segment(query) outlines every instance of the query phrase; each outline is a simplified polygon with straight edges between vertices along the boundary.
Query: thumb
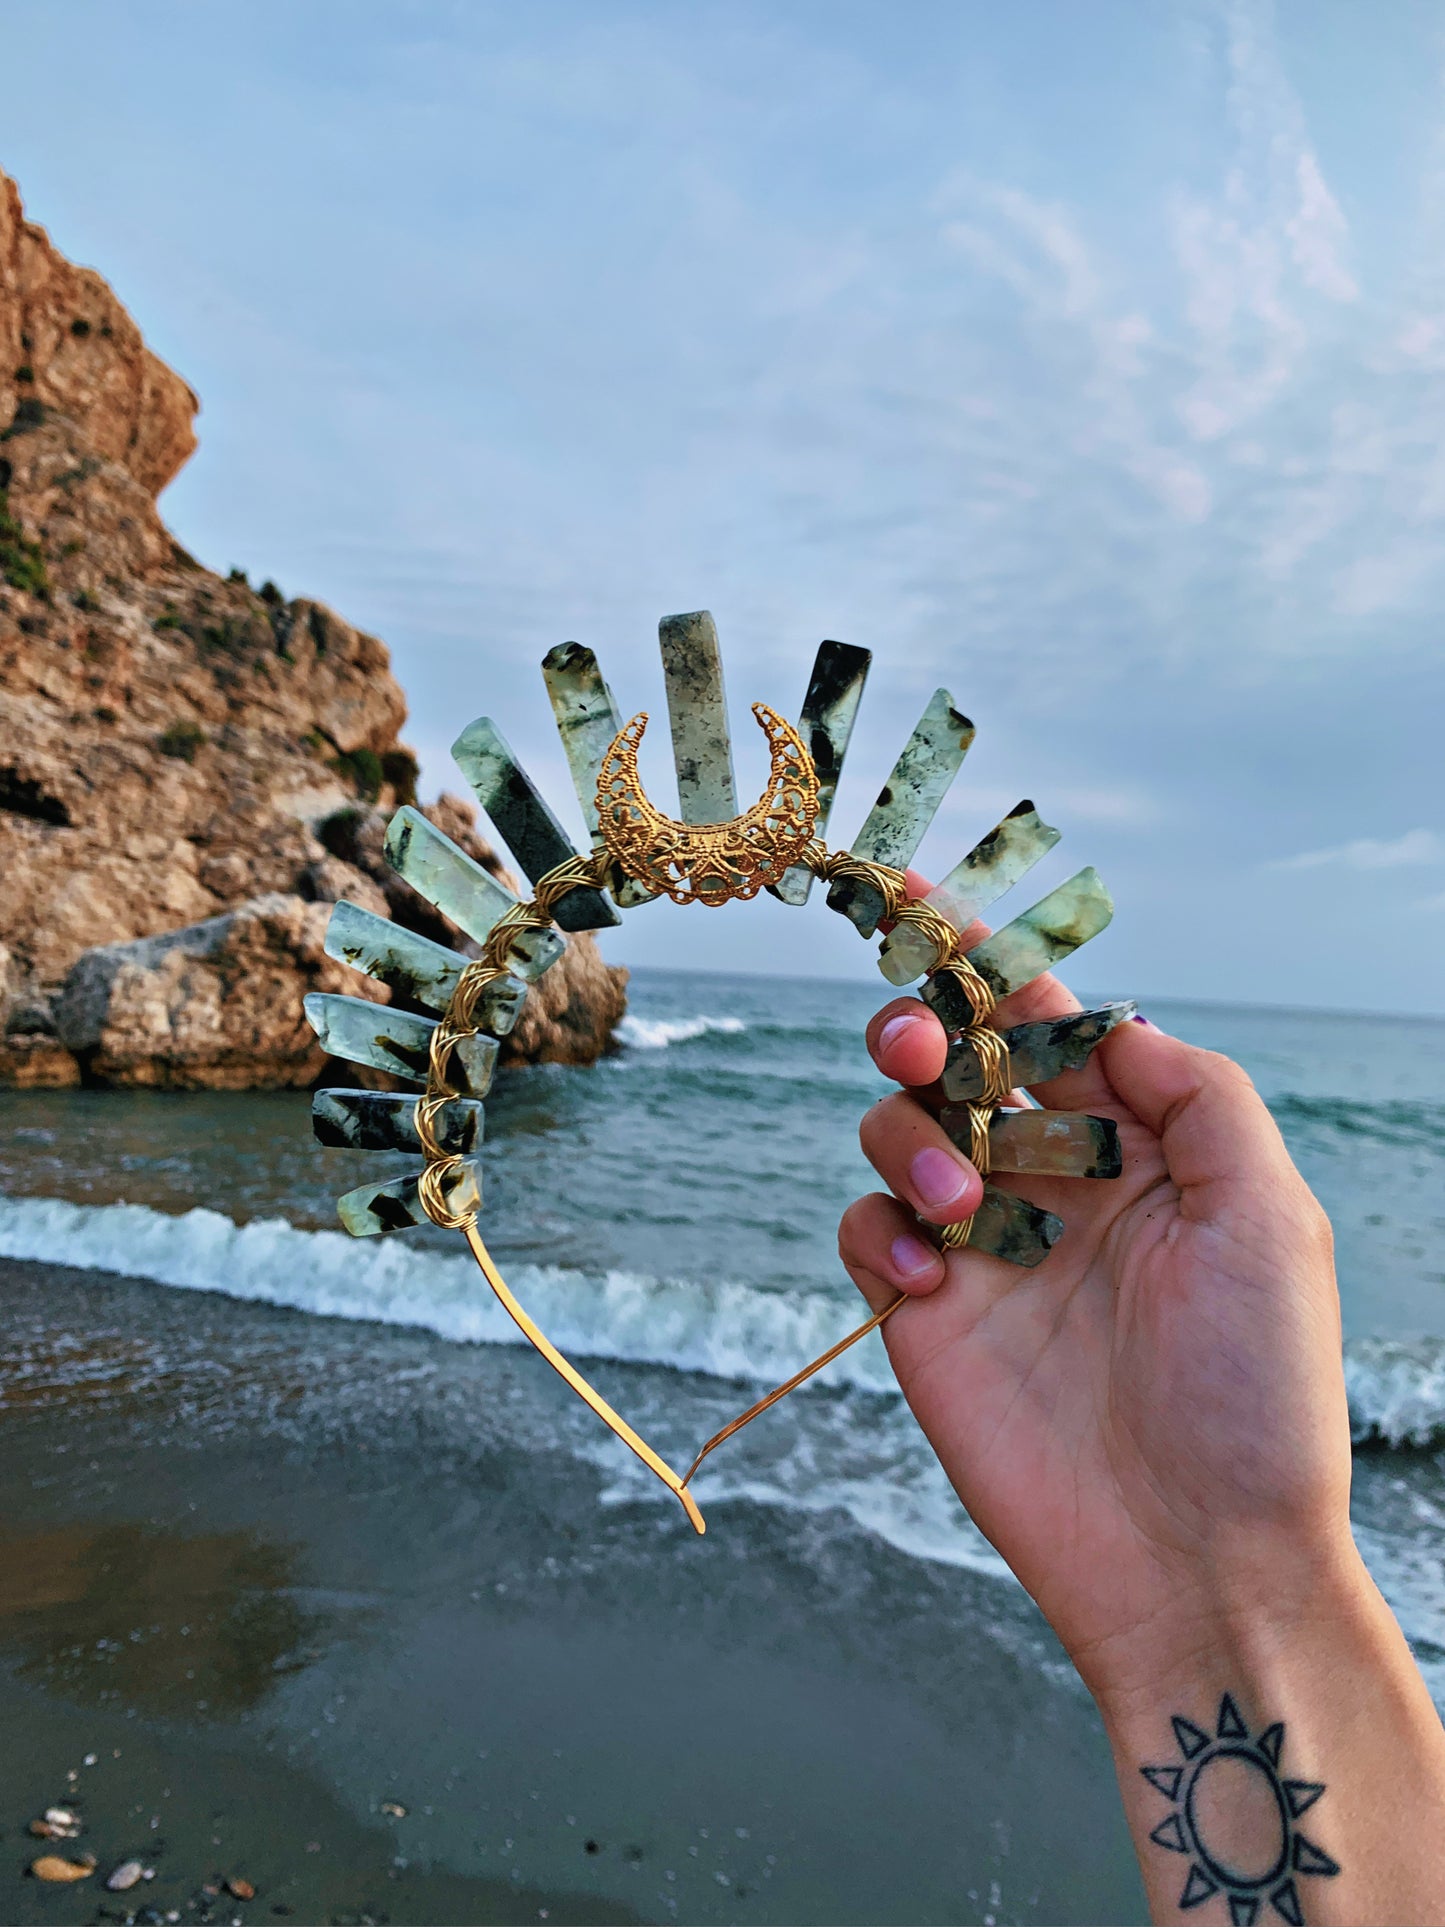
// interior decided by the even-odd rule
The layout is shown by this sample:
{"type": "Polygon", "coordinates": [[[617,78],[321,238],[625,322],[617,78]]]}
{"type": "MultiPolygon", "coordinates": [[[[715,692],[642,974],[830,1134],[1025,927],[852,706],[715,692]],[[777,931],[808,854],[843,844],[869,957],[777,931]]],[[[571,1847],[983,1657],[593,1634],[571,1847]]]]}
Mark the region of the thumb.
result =
{"type": "Polygon", "coordinates": [[[1121,1024],[1098,1048],[1115,1093],[1159,1140],[1171,1178],[1189,1205],[1190,1217],[1212,1216],[1247,1188],[1258,1194],[1264,1186],[1284,1180],[1301,1183],[1275,1121],[1245,1071],[1228,1057],[1184,1043],[1143,1020],[1121,1024]]]}

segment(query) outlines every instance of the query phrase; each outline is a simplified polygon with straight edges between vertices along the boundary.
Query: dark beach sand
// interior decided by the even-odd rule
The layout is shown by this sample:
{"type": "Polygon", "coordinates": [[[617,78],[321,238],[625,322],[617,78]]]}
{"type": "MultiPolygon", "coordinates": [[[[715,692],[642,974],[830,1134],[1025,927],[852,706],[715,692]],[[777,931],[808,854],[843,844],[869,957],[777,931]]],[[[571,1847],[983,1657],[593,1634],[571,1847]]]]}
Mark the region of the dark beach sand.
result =
{"type": "MultiPolygon", "coordinates": [[[[661,1506],[597,1506],[601,1475],[568,1454],[525,1449],[539,1404],[565,1396],[540,1362],[520,1351],[453,1347],[423,1333],[331,1321],[89,1273],[0,1262],[6,1334],[0,1378],[0,1819],[0,1920],[69,1923],[179,1909],[182,1920],[820,1922],[1135,1921],[1145,1913],[1100,1724],[1024,1598],[994,1579],[908,1560],[840,1522],[734,1504],[714,1508],[703,1542],[661,1506]],[[42,1887],[21,1872],[39,1848],[23,1829],[46,1804],[75,1798],[102,1871],[135,1853],[158,1877],[129,1895],[42,1887]],[[202,1884],[235,1872],[256,1883],[255,1900],[208,1899],[202,1884]]],[[[628,1367],[598,1375],[626,1410],[628,1367]]]]}

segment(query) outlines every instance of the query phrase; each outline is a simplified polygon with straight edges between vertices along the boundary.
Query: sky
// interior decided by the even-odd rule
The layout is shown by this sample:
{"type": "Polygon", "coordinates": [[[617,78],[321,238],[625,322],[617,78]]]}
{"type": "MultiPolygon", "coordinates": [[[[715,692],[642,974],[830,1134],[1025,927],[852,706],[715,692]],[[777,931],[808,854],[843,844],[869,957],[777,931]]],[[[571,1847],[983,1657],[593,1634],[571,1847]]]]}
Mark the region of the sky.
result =
{"type": "MultiPolygon", "coordinates": [[[[64,252],[103,271],[160,352],[202,395],[199,451],[162,500],[170,525],[203,561],[322,599],[390,645],[428,790],[465,788],[447,747],[471,716],[492,714],[569,825],[581,831],[536,665],[562,639],[595,647],[623,713],[664,713],[655,624],[665,613],[710,607],[723,641],[742,795],[761,791],[767,762],[747,704],[797,713],[816,643],[827,635],[871,648],[875,662],[829,837],[847,843],[933,688],[946,685],[979,733],[920,856],[938,875],[1024,795],[1065,835],[1008,910],[1091,862],[1116,896],[1116,921],[1063,973],[1083,991],[1445,1014],[1445,16],[1412,0],[1219,3],[771,0],[769,4],[326,0],[9,0],[0,160],[64,252]]],[[[809,906],[644,907],[603,943],[616,961],[866,976],[873,952],[816,898],[809,906]]],[[[643,764],[654,800],[672,808],[660,721],[643,764]]]]}

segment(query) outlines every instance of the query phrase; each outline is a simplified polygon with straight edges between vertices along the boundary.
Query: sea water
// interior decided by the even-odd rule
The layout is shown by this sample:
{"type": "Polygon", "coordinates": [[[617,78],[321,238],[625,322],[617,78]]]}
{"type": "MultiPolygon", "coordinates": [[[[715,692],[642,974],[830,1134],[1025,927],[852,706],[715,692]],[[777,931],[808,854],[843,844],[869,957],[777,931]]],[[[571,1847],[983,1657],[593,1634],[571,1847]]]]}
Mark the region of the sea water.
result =
{"type": "MultiPolygon", "coordinates": [[[[569,1356],[628,1366],[627,1417],[676,1462],[750,1400],[830,1344],[860,1318],[861,1304],[836,1260],[836,1221],[849,1199],[877,1183],[857,1148],[857,1118],[887,1087],[868,1061],[860,1037],[881,987],[852,983],[638,971],[617,1054],[589,1069],[542,1067],[505,1074],[486,1106],[484,1234],[518,1295],[569,1356]]],[[[358,1244],[335,1228],[335,1194],[408,1162],[316,1147],[303,1095],[79,1092],[7,1093],[0,1145],[0,1255],[146,1278],[179,1292],[212,1291],[362,1324],[421,1327],[458,1346],[521,1342],[455,1237],[428,1229],[358,1244]]],[[[1232,1055],[1249,1069],[1336,1228],[1356,1466],[1356,1536],[1440,1698],[1445,1688],[1445,1025],[1435,1021],[1156,1002],[1149,1012],[1168,1031],[1232,1055]]],[[[717,1454],[696,1483],[703,1509],[727,1499],[812,1517],[810,1544],[829,1531],[872,1534],[913,1559],[968,1568],[998,1581],[1000,1619],[1010,1615],[1008,1571],[959,1506],[895,1390],[880,1342],[870,1338],[717,1454]]],[[[676,1504],[578,1405],[547,1399],[536,1406],[534,1446],[571,1454],[600,1469],[611,1502],[676,1504]]]]}

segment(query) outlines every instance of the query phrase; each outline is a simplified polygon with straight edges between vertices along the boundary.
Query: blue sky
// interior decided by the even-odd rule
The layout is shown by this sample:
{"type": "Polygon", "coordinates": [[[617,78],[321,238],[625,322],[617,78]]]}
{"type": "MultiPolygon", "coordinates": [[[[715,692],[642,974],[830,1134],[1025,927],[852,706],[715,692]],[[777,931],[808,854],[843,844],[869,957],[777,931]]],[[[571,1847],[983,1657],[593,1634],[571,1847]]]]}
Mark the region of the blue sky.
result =
{"type": "MultiPolygon", "coordinates": [[[[558,639],[594,645],[624,710],[662,707],[654,630],[664,612],[710,606],[724,636],[743,789],[762,787],[747,702],[796,710],[816,641],[828,634],[874,649],[873,678],[833,830],[846,839],[933,686],[947,683],[979,737],[923,854],[940,871],[1025,793],[1066,833],[1040,886],[1092,860],[1114,888],[1119,916],[1070,973],[1087,990],[1445,1012],[1445,647],[1445,22],[1430,6],[1059,4],[428,4],[11,2],[1,159],[62,249],[100,268],[203,401],[200,451],[164,500],[175,530],[202,557],[322,598],[390,643],[429,786],[461,787],[446,748],[470,715],[491,712],[556,799],[570,798],[535,665],[558,639]]],[[[606,943],[618,960],[860,973],[872,962],[842,919],[764,905],[639,911],[606,943]]]]}

